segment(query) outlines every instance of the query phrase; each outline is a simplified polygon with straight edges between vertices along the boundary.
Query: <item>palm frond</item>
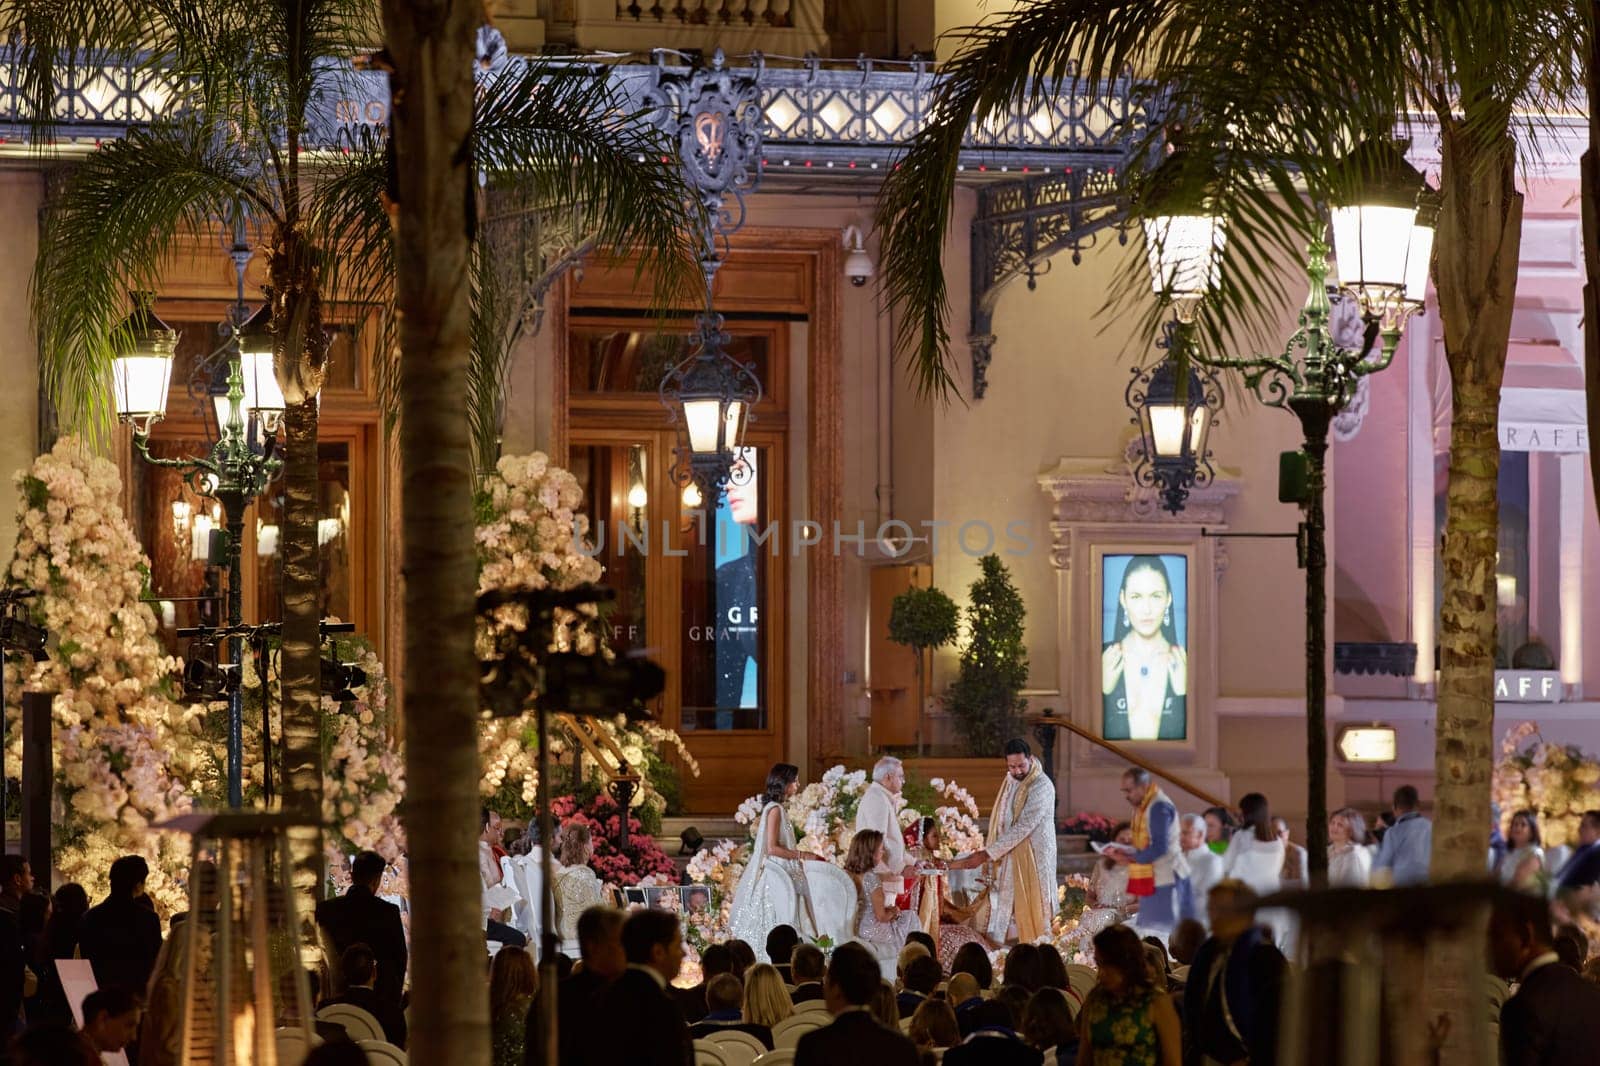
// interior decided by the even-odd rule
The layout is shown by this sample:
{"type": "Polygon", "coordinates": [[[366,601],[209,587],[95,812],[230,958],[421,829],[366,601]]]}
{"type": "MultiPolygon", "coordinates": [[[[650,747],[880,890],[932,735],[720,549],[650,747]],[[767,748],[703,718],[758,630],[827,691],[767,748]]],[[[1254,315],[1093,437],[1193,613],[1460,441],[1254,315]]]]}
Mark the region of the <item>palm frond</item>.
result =
{"type": "Polygon", "coordinates": [[[260,208],[257,192],[238,168],[238,159],[209,123],[185,122],[130,133],[124,140],[105,144],[73,171],[60,195],[47,204],[31,293],[41,350],[41,374],[49,394],[65,414],[96,432],[108,425],[111,366],[128,290],[158,289],[162,261],[182,234],[202,231],[212,219],[235,212],[245,202],[260,208]]]}
{"type": "Polygon", "coordinates": [[[602,245],[636,252],[638,277],[651,279],[655,301],[663,307],[695,299],[699,281],[694,219],[689,206],[691,198],[678,167],[658,162],[664,156],[675,156],[675,149],[644,113],[629,109],[601,71],[585,66],[532,64],[514,66],[483,84],[475,117],[474,146],[476,159],[491,181],[519,187],[536,210],[581,205],[590,236],[602,245]]]}

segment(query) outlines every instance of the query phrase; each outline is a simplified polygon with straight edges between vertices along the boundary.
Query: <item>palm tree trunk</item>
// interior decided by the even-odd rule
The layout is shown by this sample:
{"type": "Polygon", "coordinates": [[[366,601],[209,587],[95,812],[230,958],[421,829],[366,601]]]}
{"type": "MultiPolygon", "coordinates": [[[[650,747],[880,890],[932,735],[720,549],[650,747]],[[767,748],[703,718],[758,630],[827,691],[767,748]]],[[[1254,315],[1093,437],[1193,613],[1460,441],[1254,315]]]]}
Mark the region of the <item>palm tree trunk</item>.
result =
{"type": "Polygon", "coordinates": [[[1586,73],[1589,103],[1589,143],[1581,162],[1581,201],[1585,270],[1583,309],[1585,328],[1585,366],[1587,422],[1589,429],[1590,468],[1596,499],[1600,502],[1600,205],[1595,202],[1600,193],[1600,33],[1593,28],[1600,27],[1600,0],[1591,3],[1591,29],[1586,73]]]}
{"type": "Polygon", "coordinates": [[[291,833],[291,850],[302,932],[315,942],[310,906],[323,895],[324,867],[321,833],[323,784],[319,617],[320,613],[318,430],[317,404],[314,397],[287,407],[284,422],[285,461],[281,583],[283,599],[283,621],[280,678],[282,705],[283,795],[285,807],[312,820],[312,828],[291,833]]]}
{"type": "Polygon", "coordinates": [[[405,583],[405,648],[404,705],[407,710],[407,796],[404,815],[412,870],[413,1021],[408,1052],[414,1062],[486,1063],[489,1057],[487,1002],[483,992],[484,934],[476,860],[479,797],[477,668],[473,652],[475,584],[470,435],[466,401],[469,340],[470,243],[467,227],[475,29],[482,19],[482,0],[384,0],[383,15],[394,69],[391,135],[396,154],[397,305],[400,338],[402,554],[405,583]]]}
{"type": "MultiPolygon", "coordinates": [[[[1504,131],[1498,137],[1470,131],[1471,112],[1464,121],[1441,116],[1442,198],[1438,248],[1450,250],[1436,261],[1438,300],[1452,382],[1453,413],[1446,524],[1441,560],[1443,569],[1431,872],[1433,879],[1482,877],[1489,842],[1494,710],[1495,576],[1498,537],[1499,404],[1516,290],[1521,231],[1522,196],[1515,189],[1516,144],[1504,131]]],[[[1447,1014],[1459,1020],[1481,1007],[1481,991],[1472,975],[1483,972],[1483,929],[1471,924],[1434,944],[1428,1020],[1447,1014]]],[[[1458,1045],[1472,1027],[1455,1023],[1450,1040],[1458,1045]]]]}

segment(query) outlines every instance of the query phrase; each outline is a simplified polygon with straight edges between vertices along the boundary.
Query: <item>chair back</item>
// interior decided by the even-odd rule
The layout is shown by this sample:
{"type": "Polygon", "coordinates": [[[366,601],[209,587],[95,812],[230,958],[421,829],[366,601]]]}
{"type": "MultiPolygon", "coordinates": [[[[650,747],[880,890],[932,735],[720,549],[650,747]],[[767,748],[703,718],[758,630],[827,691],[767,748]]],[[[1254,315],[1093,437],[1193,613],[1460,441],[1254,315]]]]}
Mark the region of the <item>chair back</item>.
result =
{"type": "Polygon", "coordinates": [[[345,1003],[333,1003],[325,1006],[317,1011],[317,1017],[322,1020],[337,1023],[344,1027],[350,1039],[358,1043],[364,1040],[383,1040],[385,1035],[380,1023],[371,1013],[356,1005],[345,1003]]]}
{"type": "Polygon", "coordinates": [[[796,1048],[779,1048],[772,1051],[766,1052],[755,1060],[752,1066],[793,1066],[796,1055],[796,1048]]]}
{"type": "Polygon", "coordinates": [[[693,1043],[695,1066],[731,1066],[718,1046],[705,1039],[696,1039],[693,1043]]]}
{"type": "Polygon", "coordinates": [[[1082,964],[1072,964],[1065,967],[1070,988],[1080,1003],[1085,999],[1098,981],[1098,977],[1095,970],[1082,964]]]}
{"type": "Polygon", "coordinates": [[[703,1039],[717,1046],[728,1066],[748,1066],[767,1050],[764,1044],[751,1033],[730,1029],[725,1031],[713,1033],[703,1039]]]}
{"type": "Polygon", "coordinates": [[[407,1066],[408,1060],[407,1053],[402,1049],[381,1039],[358,1040],[358,1045],[366,1056],[369,1066],[407,1066]]]}
{"type": "Polygon", "coordinates": [[[313,1033],[308,1039],[306,1030],[296,1027],[278,1028],[275,1033],[275,1042],[279,1066],[300,1066],[308,1055],[312,1047],[322,1044],[322,1040],[313,1033]]]}
{"type": "Polygon", "coordinates": [[[794,1004],[794,1009],[797,1014],[811,1012],[818,1012],[824,1016],[828,1016],[828,1008],[826,1002],[821,999],[813,999],[794,1004]]]}
{"type": "Polygon", "coordinates": [[[772,1030],[775,1048],[794,1048],[804,1034],[823,1027],[831,1022],[831,1017],[825,1013],[810,1011],[800,1012],[778,1023],[772,1030]]]}

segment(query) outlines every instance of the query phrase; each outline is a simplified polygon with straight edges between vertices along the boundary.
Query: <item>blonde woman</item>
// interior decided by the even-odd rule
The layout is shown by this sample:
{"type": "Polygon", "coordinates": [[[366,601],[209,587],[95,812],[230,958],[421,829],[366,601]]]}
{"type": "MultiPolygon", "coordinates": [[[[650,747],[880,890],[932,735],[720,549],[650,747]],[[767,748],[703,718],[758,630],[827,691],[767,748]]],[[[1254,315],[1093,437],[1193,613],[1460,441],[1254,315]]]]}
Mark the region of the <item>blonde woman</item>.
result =
{"type": "Polygon", "coordinates": [[[1331,887],[1369,888],[1372,854],[1366,844],[1367,832],[1364,817],[1355,808],[1347,807],[1334,812],[1329,821],[1328,878],[1331,887]]]}
{"type": "Polygon", "coordinates": [[[561,834],[560,859],[563,869],[555,876],[554,887],[558,913],[558,926],[562,940],[574,944],[578,938],[577,927],[579,918],[586,909],[605,902],[603,886],[594,871],[587,865],[593,854],[592,836],[588,824],[572,823],[566,826],[561,834]]]}
{"type": "Polygon", "coordinates": [[[760,963],[753,966],[746,972],[742,1013],[742,1022],[771,1028],[794,1014],[794,1007],[790,994],[776,968],[772,964],[760,963]]]}

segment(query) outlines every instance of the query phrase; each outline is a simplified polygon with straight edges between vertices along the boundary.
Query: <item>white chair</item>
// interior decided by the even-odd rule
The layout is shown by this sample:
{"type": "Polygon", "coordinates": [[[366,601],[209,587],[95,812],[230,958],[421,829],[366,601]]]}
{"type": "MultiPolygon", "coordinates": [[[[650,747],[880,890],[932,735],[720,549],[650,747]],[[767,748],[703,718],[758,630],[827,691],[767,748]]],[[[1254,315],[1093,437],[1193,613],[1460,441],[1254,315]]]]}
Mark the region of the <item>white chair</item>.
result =
{"type": "Polygon", "coordinates": [[[308,1038],[306,1030],[299,1028],[280,1028],[275,1031],[275,1041],[279,1066],[301,1066],[311,1049],[324,1041],[313,1032],[308,1038]]]}
{"type": "Polygon", "coordinates": [[[693,1044],[695,1059],[695,1066],[731,1066],[719,1047],[704,1039],[696,1039],[693,1044]]]}
{"type": "Polygon", "coordinates": [[[775,1048],[795,1048],[799,1040],[804,1034],[823,1027],[831,1022],[831,1017],[825,1013],[808,1011],[798,1013],[780,1022],[772,1028],[773,1039],[775,1048]]]}
{"type": "Polygon", "coordinates": [[[529,944],[539,944],[541,940],[541,906],[542,872],[538,848],[529,854],[516,859],[517,883],[528,905],[531,931],[529,944]]]}
{"type": "Polygon", "coordinates": [[[912,1021],[912,1016],[907,1016],[900,1019],[898,1025],[899,1031],[903,1034],[909,1034],[912,1021]]]}
{"type": "Polygon", "coordinates": [[[795,1060],[796,1052],[795,1048],[780,1048],[763,1054],[755,1060],[752,1066],[792,1066],[795,1060]]]}
{"type": "Polygon", "coordinates": [[[1070,964],[1065,967],[1070,988],[1076,995],[1077,1001],[1080,1005],[1098,982],[1098,976],[1095,970],[1082,964],[1070,964]]]}
{"type": "Polygon", "coordinates": [[[1045,1053],[1041,1066],[1058,1066],[1057,1050],[1053,1048],[1045,1053]]]}
{"type": "Polygon", "coordinates": [[[810,1000],[795,1004],[794,1009],[797,1014],[815,1011],[827,1017],[828,1013],[828,1008],[825,1001],[821,999],[810,1000]]]}
{"type": "Polygon", "coordinates": [[[358,1040],[358,1045],[366,1056],[369,1066],[407,1066],[408,1061],[407,1053],[402,1049],[381,1039],[358,1040]]]}
{"type": "Polygon", "coordinates": [[[527,897],[525,888],[519,875],[520,867],[517,858],[507,855],[499,859],[502,876],[502,884],[509,886],[516,894],[518,898],[512,907],[511,924],[526,935],[531,935],[533,909],[536,905],[527,897]]]}
{"type": "Polygon", "coordinates": [[[728,1066],[748,1066],[767,1050],[760,1040],[748,1033],[731,1029],[726,1031],[712,1033],[703,1039],[716,1045],[728,1066]]]}
{"type": "Polygon", "coordinates": [[[351,1040],[358,1043],[365,1040],[383,1040],[385,1035],[379,1022],[371,1013],[355,1005],[346,1003],[333,1003],[323,1007],[316,1013],[319,1019],[339,1024],[344,1027],[351,1040]]]}

